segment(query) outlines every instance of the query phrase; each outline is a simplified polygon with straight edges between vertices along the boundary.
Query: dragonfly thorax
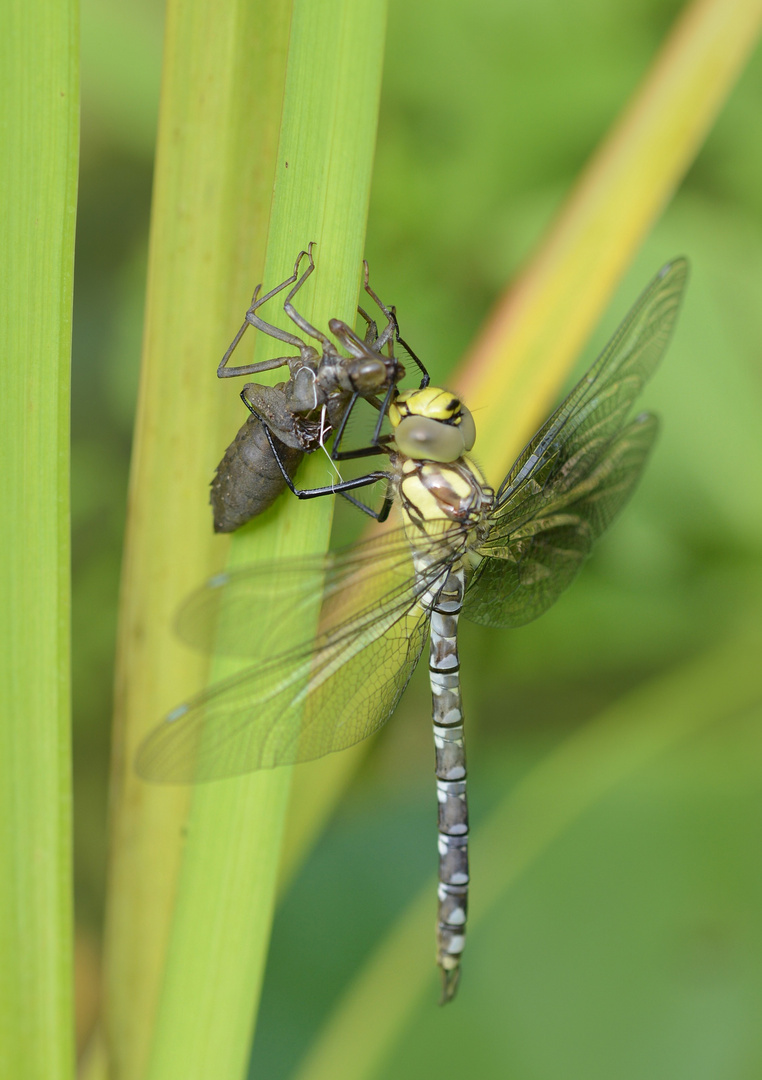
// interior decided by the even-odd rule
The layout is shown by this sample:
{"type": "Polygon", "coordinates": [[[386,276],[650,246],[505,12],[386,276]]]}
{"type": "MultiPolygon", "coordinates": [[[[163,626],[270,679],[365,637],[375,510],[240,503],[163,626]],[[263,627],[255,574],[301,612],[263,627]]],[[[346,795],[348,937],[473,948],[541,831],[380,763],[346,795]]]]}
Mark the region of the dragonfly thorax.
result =
{"type": "Polygon", "coordinates": [[[331,361],[323,360],[320,372],[320,380],[327,390],[337,389],[349,393],[357,393],[363,396],[380,393],[392,382],[403,377],[405,372],[404,367],[393,359],[374,353],[368,348],[362,357],[337,357],[331,361]]]}
{"type": "Polygon", "coordinates": [[[402,463],[399,490],[402,512],[406,521],[420,531],[430,534],[444,531],[453,524],[473,526],[482,520],[492,505],[494,494],[470,462],[463,459],[449,464],[408,459],[402,463]]]}

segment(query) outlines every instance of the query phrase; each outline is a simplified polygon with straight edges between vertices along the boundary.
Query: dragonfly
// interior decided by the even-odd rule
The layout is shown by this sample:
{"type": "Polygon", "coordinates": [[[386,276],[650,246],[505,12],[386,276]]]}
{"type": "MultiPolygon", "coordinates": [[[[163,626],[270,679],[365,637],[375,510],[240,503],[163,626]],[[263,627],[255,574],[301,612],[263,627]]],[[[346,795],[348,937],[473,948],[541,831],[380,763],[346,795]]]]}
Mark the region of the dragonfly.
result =
{"type": "MultiPolygon", "coordinates": [[[[314,270],[313,242],[297,256],[292,275],[262,296],[258,284],[243,324],[219,364],[217,374],[222,378],[256,374],[287,366],[290,379],[273,386],[247,382],[240,395],[250,414],[218,465],[211,484],[210,497],[215,532],[231,532],[268,509],[289,486],[294,491],[294,476],[305,454],[324,448],[329,436],[336,435],[329,457],[336,462],[375,454],[381,439],[381,426],[396,388],[405,374],[405,366],[393,355],[393,341],[421,371],[421,387],[429,384],[427,369],[400,335],[395,309],[386,307],[370,286],[368,263],[364,261],[364,290],[383,314],[387,322],[379,334],[377,323],[361,306],[357,309],[367,328],[362,339],[341,319],[330,319],[329,330],[350,356],[343,356],[333,341],[296,311],[292,302],[314,270]],[[235,367],[228,366],[231,357],[249,325],[297,349],[299,354],[235,367]],[[350,415],[361,397],[378,409],[378,420],[369,447],[346,451],[340,448],[350,415]],[[291,285],[284,304],[284,312],[299,329],[320,343],[321,352],[298,336],[264,321],[258,313],[261,307],[291,285]],[[303,259],[308,266],[299,274],[303,259]]],[[[356,485],[351,480],[332,487],[365,512],[366,505],[347,493],[356,485]]]]}
{"type": "Polygon", "coordinates": [[[528,443],[495,492],[468,455],[475,438],[474,418],[456,395],[435,386],[399,392],[388,410],[393,432],[387,476],[401,513],[401,525],[340,552],[317,558],[277,561],[216,576],[189,598],[180,612],[179,629],[186,643],[218,653],[260,658],[258,663],[194,696],[167,715],[140,747],[136,768],[145,779],[189,784],[305,761],[348,747],[376,732],[393,713],[428,641],[438,818],[439,869],[436,955],[442,978],[442,1004],[456,996],[465,941],[469,889],[467,776],[457,628],[461,616],[491,627],[518,627],[542,615],[573,581],[596,540],[628,500],[641,476],[659,428],[655,416],[646,412],[628,418],[634,401],[658,364],[671,337],[687,275],[687,261],[677,258],[659,271],[594,364],[528,443]],[[300,644],[269,656],[263,649],[274,640],[302,640],[300,644]],[[304,640],[304,629],[319,610],[315,632],[304,640]]]}

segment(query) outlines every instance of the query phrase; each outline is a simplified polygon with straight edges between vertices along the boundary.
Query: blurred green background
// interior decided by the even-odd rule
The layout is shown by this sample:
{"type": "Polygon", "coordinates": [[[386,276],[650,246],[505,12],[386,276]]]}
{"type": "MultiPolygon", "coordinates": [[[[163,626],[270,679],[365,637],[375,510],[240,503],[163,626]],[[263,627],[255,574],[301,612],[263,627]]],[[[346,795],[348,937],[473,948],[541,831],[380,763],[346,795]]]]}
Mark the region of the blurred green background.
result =
{"type": "MultiPolygon", "coordinates": [[[[516,633],[466,626],[462,646],[474,831],[519,782],[575,731],[629,695],[643,691],[665,723],[702,668],[718,677],[714,719],[645,764],[568,825],[470,934],[461,995],[446,1011],[437,1010],[432,932],[432,989],[377,1075],[404,1080],[461,1068],[469,1076],[539,1080],[670,1078],[749,1080],[762,1074],[762,734],[762,663],[740,663],[726,708],[716,650],[737,641],[740,656],[762,614],[762,134],[762,56],[756,53],[681,189],[639,254],[579,366],[587,365],[658,267],[670,256],[687,254],[693,271],[675,341],[642,403],[662,414],[664,431],[642,487],[568,594],[540,621],[516,633]]],[[[403,333],[441,382],[455,366],[493,302],[538,242],[587,159],[640,80],[682,5],[672,0],[534,0],[390,0],[386,67],[367,245],[375,289],[398,308],[403,333]]],[[[75,293],[73,403],[74,665],[77,912],[82,942],[97,942],[103,912],[107,775],[117,591],[141,335],[152,164],[161,60],[162,6],[153,0],[83,0],[83,143],[75,293]]],[[[421,670],[278,911],[250,1075],[272,1079],[289,1076],[368,955],[435,869],[435,818],[427,686],[421,670]]],[[[476,908],[481,876],[502,851],[479,849],[471,867],[476,908]]],[[[220,356],[237,327],[220,326],[220,356]]],[[[469,402],[478,417],[489,400],[469,402]]],[[[210,381],[220,357],[209,356],[210,381]]]]}

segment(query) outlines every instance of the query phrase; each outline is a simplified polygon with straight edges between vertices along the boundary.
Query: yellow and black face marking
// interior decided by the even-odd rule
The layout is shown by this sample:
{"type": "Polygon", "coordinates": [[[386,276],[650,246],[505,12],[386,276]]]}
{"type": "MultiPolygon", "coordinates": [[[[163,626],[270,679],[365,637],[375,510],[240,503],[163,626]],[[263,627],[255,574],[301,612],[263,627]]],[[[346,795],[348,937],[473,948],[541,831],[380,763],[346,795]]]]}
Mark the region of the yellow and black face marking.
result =
{"type": "Polygon", "coordinates": [[[399,451],[406,456],[414,459],[448,463],[456,461],[472,448],[475,440],[475,426],[472,415],[456,395],[439,387],[429,386],[421,389],[405,391],[398,395],[389,410],[389,417],[394,433],[394,438],[399,451]]]}

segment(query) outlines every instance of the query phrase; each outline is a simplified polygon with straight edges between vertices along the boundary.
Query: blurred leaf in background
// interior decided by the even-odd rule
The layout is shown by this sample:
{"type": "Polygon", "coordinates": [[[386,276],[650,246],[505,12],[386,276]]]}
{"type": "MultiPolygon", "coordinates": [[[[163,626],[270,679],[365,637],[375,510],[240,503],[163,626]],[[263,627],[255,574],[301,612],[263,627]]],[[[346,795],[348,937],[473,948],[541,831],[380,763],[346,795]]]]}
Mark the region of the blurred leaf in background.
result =
{"type": "Polygon", "coordinates": [[[141,346],[153,156],[156,133],[164,6],[149,0],[125,6],[109,0],[84,0],[81,11],[82,41],[82,142],[73,331],[72,424],[73,638],[75,808],[76,852],[75,873],[78,918],[92,932],[99,928],[103,911],[106,838],[105,818],[118,585],[125,518],[127,480],[141,346]]]}
{"type": "MultiPolygon", "coordinates": [[[[578,366],[589,363],[654,272],[670,256],[686,254],[693,272],[675,340],[643,403],[661,414],[664,429],[640,491],[568,594],[539,622],[515,633],[465,627],[462,650],[475,823],[555,745],[622,695],[729,638],[760,607],[762,521],[760,416],[762,412],[762,222],[761,55],[755,55],[675,200],[644,246],[578,366]]],[[[380,1076],[421,1077],[452,1064],[481,1077],[564,1080],[580,1077],[750,1078],[759,1074],[759,919],[762,885],[755,862],[761,806],[759,710],[751,710],[672,751],[621,786],[570,829],[475,931],[456,1022],[458,1039],[443,1042],[444,1013],[423,1009],[380,1076]],[[508,974],[493,959],[498,953],[512,958],[508,974]]],[[[384,89],[367,246],[375,289],[398,309],[403,335],[444,382],[497,296],[537,243],[599,139],[623,107],[683,5],[673,0],[506,3],[502,0],[391,0],[384,89]]],[[[132,413],[138,365],[162,10],[146,0],[125,9],[108,0],[83,3],[83,142],[74,327],[73,473],[77,875],[79,919],[95,931],[102,911],[108,728],[117,588],[132,413]]],[[[432,870],[434,826],[427,686],[421,672],[283,905],[275,929],[251,1076],[289,1076],[345,985],[432,870]]]]}

